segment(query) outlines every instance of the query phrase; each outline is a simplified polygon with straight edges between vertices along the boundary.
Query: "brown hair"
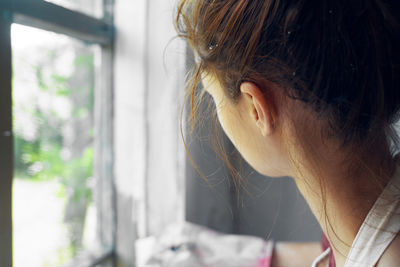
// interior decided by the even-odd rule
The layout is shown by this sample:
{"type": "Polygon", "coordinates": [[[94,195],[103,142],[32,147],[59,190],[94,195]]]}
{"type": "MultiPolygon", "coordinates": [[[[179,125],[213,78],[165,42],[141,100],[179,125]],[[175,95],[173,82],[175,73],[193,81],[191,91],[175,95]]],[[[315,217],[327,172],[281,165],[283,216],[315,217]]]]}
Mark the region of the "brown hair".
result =
{"type": "MultiPolygon", "coordinates": [[[[315,114],[325,122],[322,135],[337,138],[343,146],[350,145],[355,147],[375,140],[383,135],[390,141],[397,141],[391,125],[397,120],[400,106],[400,29],[397,15],[400,8],[396,0],[217,0],[181,0],[178,5],[176,21],[176,27],[179,35],[187,40],[194,51],[198,60],[189,88],[192,98],[192,116],[195,117],[196,103],[196,89],[203,72],[214,73],[229,97],[234,101],[240,96],[239,86],[244,81],[258,82],[260,77],[277,85],[287,96],[300,101],[312,109],[315,114]]],[[[312,154],[310,141],[300,136],[302,145],[307,154],[312,154]]],[[[321,183],[321,191],[324,196],[324,189],[321,183]]]]}
{"type": "MultiPolygon", "coordinates": [[[[204,0],[200,1],[184,0],[179,3],[176,25],[179,35],[187,39],[200,60],[196,72],[210,71],[214,72],[230,97],[234,99],[239,96],[241,82],[261,77],[278,85],[286,91],[287,95],[308,103],[316,111],[329,121],[330,133],[341,138],[345,142],[367,139],[374,130],[383,128],[396,120],[400,102],[399,73],[399,30],[397,20],[389,10],[396,10],[391,1],[367,0],[332,0],[328,1],[292,0],[204,0]]],[[[190,89],[195,90],[197,82],[190,89]]]]}

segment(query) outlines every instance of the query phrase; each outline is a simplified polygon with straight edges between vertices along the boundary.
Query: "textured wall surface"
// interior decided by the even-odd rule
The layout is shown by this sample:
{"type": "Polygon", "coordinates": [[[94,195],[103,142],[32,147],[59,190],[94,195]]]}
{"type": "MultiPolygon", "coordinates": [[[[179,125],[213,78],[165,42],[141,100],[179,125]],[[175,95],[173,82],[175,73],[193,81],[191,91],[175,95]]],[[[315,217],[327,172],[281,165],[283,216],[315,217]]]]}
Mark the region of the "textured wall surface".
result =
{"type": "Polygon", "coordinates": [[[184,150],[179,131],[180,101],[182,97],[185,68],[185,44],[178,40],[170,42],[176,35],[172,21],[175,0],[142,0],[138,1],[124,0],[115,0],[115,14],[116,36],[114,69],[115,105],[115,125],[114,129],[115,143],[115,171],[118,215],[117,222],[117,256],[119,266],[133,266],[135,259],[134,245],[136,239],[159,233],[168,225],[184,219],[184,150]]]}

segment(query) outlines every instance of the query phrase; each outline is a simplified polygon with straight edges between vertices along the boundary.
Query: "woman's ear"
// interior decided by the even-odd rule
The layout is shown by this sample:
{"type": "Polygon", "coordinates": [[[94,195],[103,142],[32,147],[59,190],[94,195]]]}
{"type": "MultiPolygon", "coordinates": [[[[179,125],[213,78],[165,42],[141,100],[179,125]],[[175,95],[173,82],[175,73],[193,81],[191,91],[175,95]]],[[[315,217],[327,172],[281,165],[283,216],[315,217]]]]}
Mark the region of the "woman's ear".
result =
{"type": "Polygon", "coordinates": [[[241,92],[243,99],[243,104],[246,111],[249,112],[251,123],[254,123],[260,132],[264,136],[271,135],[275,129],[275,119],[273,116],[275,113],[275,104],[273,98],[266,98],[262,91],[260,87],[254,83],[250,82],[243,82],[240,87],[241,92]]]}

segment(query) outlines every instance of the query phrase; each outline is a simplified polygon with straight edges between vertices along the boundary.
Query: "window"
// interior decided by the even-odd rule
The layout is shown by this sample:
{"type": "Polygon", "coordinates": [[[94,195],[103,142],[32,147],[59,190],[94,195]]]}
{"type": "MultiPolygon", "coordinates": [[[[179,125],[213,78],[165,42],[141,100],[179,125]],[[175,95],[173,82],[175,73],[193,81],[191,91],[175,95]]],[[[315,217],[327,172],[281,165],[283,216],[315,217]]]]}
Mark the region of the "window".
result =
{"type": "Polygon", "coordinates": [[[3,266],[39,266],[95,266],[112,261],[115,244],[115,208],[113,180],[112,102],[112,59],[113,31],[111,1],[63,1],[15,0],[0,3],[0,53],[1,57],[0,70],[1,93],[0,142],[1,177],[2,185],[0,189],[2,215],[0,221],[0,258],[3,266]]]}
{"type": "MultiPolygon", "coordinates": [[[[186,67],[185,43],[177,41],[172,21],[176,0],[118,0],[74,0],[8,0],[0,2],[0,208],[0,252],[1,266],[12,267],[12,240],[14,239],[15,257],[29,256],[18,247],[27,246],[33,251],[41,247],[42,255],[47,254],[36,264],[51,266],[136,266],[135,240],[162,232],[166,225],[185,220],[185,152],[179,131],[180,108],[178,102],[182,100],[186,67]],[[81,209],[80,226],[71,231],[66,220],[65,211],[81,209]],[[45,227],[50,236],[35,233],[42,231],[45,219],[60,227],[45,227]],[[75,232],[76,239],[69,240],[69,232],[75,232]],[[14,210],[14,230],[12,226],[12,205],[14,210]],[[20,224],[21,218],[27,220],[27,224],[20,224]],[[26,231],[18,237],[17,230],[26,231]],[[39,195],[49,197],[39,201],[39,195]],[[25,211],[18,212],[22,205],[25,211]]],[[[15,266],[27,263],[15,258],[15,266]]]]}
{"type": "Polygon", "coordinates": [[[95,197],[95,181],[93,177],[93,113],[95,78],[94,72],[95,68],[96,47],[88,46],[69,37],[15,24],[11,29],[13,72],[13,114],[14,160],[13,199],[13,228],[14,266],[59,266],[68,262],[80,251],[92,249],[96,243],[97,213],[95,197]],[[36,244],[37,240],[41,240],[40,244],[36,244]],[[35,221],[38,216],[41,221],[35,221]]]}
{"type": "Polygon", "coordinates": [[[103,13],[103,9],[104,9],[102,0],[44,0],[70,9],[73,10],[87,14],[97,18],[101,18],[103,13]]]}

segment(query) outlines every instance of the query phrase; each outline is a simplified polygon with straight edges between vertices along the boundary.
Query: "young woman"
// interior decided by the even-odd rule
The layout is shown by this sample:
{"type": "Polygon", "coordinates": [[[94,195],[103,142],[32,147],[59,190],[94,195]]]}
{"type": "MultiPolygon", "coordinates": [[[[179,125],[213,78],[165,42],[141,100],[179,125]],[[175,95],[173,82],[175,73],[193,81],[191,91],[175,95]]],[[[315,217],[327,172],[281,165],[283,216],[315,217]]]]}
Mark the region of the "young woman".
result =
{"type": "MultiPolygon", "coordinates": [[[[222,127],[235,146],[249,164],[260,173],[271,177],[292,176],[321,226],[329,244],[327,250],[313,262],[314,266],[372,266],[400,266],[400,239],[398,233],[400,229],[400,168],[395,157],[397,146],[393,123],[397,121],[400,105],[400,37],[398,15],[399,8],[397,0],[180,0],[177,13],[177,29],[180,36],[188,40],[195,54],[197,62],[190,90],[194,104],[198,82],[202,81],[205,89],[213,98],[222,127]]],[[[299,254],[297,261],[290,266],[301,266],[303,254],[299,254]]],[[[272,266],[280,264],[273,260],[272,266]]],[[[279,254],[276,259],[285,257],[279,254]]]]}

